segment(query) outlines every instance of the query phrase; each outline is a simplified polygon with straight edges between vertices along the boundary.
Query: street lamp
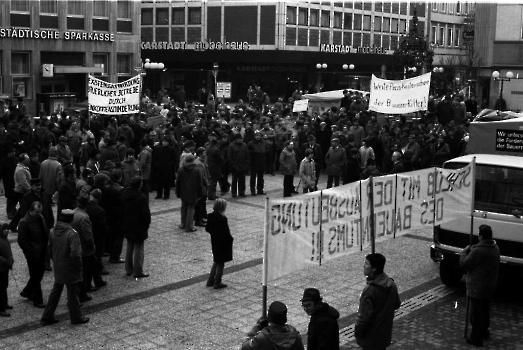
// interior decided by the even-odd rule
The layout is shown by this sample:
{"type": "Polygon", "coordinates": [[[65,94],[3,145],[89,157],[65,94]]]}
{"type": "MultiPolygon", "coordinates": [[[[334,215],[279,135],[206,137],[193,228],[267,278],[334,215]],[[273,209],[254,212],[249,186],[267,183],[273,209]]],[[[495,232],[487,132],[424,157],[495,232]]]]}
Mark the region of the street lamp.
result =
{"type": "MultiPolygon", "coordinates": [[[[355,65],[353,64],[348,64],[350,65],[344,64],[342,66],[343,70],[353,70],[355,69],[355,65]]],[[[347,77],[347,87],[350,87],[350,74],[348,74],[347,77]]]]}
{"type": "Polygon", "coordinates": [[[212,72],[214,79],[215,94],[216,98],[218,97],[217,94],[217,77],[219,70],[219,64],[216,62],[213,63],[213,68],[212,72]]]}
{"type": "Polygon", "coordinates": [[[443,75],[444,71],[444,67],[434,67],[432,71],[435,75],[432,77],[435,77],[431,80],[431,84],[434,88],[432,92],[438,95],[438,90],[441,94],[445,93],[445,79],[443,75]],[[440,86],[438,89],[438,84],[440,86]]]}
{"type": "MultiPolygon", "coordinates": [[[[504,104],[503,95],[503,85],[504,81],[510,81],[513,77],[514,79],[514,74],[512,71],[508,71],[505,75],[505,77],[500,77],[500,72],[495,70],[492,74],[493,79],[496,81],[501,81],[499,97],[499,102],[503,104],[504,104]]],[[[505,108],[495,108],[498,109],[503,110],[507,109],[505,104],[505,108]]],[[[496,105],[498,104],[497,102],[496,105]]]]}
{"type": "Polygon", "coordinates": [[[324,71],[328,67],[327,63],[317,63],[316,66],[317,70],[318,68],[317,86],[317,92],[319,92],[321,91],[322,81],[322,68],[324,71]]]}

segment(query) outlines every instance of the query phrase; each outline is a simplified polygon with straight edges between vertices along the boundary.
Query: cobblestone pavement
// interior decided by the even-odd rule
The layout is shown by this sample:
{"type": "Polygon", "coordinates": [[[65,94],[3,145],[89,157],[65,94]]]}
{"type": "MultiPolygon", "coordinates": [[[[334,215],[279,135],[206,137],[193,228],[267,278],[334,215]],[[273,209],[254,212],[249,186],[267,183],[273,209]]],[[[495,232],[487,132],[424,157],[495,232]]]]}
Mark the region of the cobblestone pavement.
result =
{"type": "MultiPolygon", "coordinates": [[[[0,349],[176,349],[238,349],[246,334],[262,313],[262,288],[261,283],[264,210],[264,196],[231,197],[230,193],[223,196],[229,203],[226,214],[234,237],[234,260],[226,265],[224,281],[229,287],[218,291],[204,286],[212,261],[209,236],[202,227],[192,234],[178,229],[181,203],[172,192],[169,200],[155,200],[151,192],[151,209],[153,217],[148,239],[145,244],[145,271],[151,277],[137,280],[126,276],[122,265],[106,265],[111,274],[103,277],[109,282],[107,286],[92,294],[93,300],[84,304],[83,312],[92,319],[87,325],[76,326],[70,325],[64,293],[56,314],[61,323],[51,326],[43,326],[38,323],[42,311],[18,295],[29,278],[25,260],[16,242],[17,234],[10,234],[16,264],[10,274],[8,293],[9,301],[14,307],[11,318],[0,318],[0,349]]],[[[370,251],[362,251],[327,263],[319,267],[303,270],[271,282],[268,288],[268,301],[281,300],[289,306],[288,321],[306,336],[308,318],[301,308],[300,300],[304,287],[314,287],[320,289],[325,301],[336,307],[341,313],[340,328],[348,327],[354,323],[360,293],[366,283],[362,274],[364,256],[370,251]]],[[[462,337],[464,319],[463,294],[458,291],[398,319],[395,325],[393,349],[435,349],[468,348],[462,337]]],[[[416,233],[377,244],[376,249],[388,258],[386,270],[398,285],[403,301],[439,286],[438,265],[429,259],[430,231],[416,233]]],[[[518,349],[523,328],[523,308],[520,303],[501,303],[494,305],[493,322],[493,339],[488,345],[494,349],[518,349]]],[[[282,196],[283,175],[265,175],[265,189],[269,196],[282,196]]],[[[46,272],[42,283],[44,298],[48,297],[53,281],[52,272],[46,272]]],[[[0,221],[5,221],[5,198],[0,198],[0,221]]],[[[357,348],[353,340],[348,339],[344,344],[345,349],[357,348]]],[[[320,177],[320,188],[325,188],[326,175],[320,177]]],[[[208,201],[208,211],[213,206],[208,201]]]]}

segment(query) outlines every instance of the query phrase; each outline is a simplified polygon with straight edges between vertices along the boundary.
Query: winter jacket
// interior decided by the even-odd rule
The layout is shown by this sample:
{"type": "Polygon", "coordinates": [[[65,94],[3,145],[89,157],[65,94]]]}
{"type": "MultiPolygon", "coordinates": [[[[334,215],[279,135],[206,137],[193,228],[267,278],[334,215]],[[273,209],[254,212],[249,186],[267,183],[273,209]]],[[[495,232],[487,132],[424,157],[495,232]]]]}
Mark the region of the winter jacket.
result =
{"type": "Polygon", "coordinates": [[[246,341],[242,346],[241,350],[303,350],[304,348],[300,334],[296,329],[296,328],[290,325],[279,325],[273,324],[264,328],[251,339],[246,341]]]}
{"type": "Polygon", "coordinates": [[[55,157],[50,157],[43,161],[40,168],[40,172],[39,176],[42,181],[42,187],[46,193],[50,196],[54,195],[54,193],[58,191],[62,182],[64,178],[64,175],[62,166],[55,157]]]}
{"type": "Polygon", "coordinates": [[[484,300],[492,297],[496,289],[499,270],[500,258],[500,251],[495,240],[482,240],[477,244],[471,247],[470,252],[467,250],[462,250],[460,258],[460,266],[467,270],[466,284],[467,286],[467,295],[470,297],[484,300]]]}
{"type": "Polygon", "coordinates": [[[279,163],[280,161],[280,169],[283,175],[295,175],[297,172],[297,165],[296,156],[294,152],[295,151],[290,151],[286,148],[284,148],[281,153],[280,156],[279,163]]]}
{"type": "Polygon", "coordinates": [[[123,191],[122,195],[124,226],[125,237],[131,241],[136,242],[144,242],[148,237],[148,231],[151,221],[151,215],[147,197],[138,189],[128,188],[123,191]]]}
{"type": "Polygon", "coordinates": [[[6,237],[4,237],[2,233],[0,236],[0,273],[2,273],[12,269],[14,262],[13,256],[10,244],[6,237]]]}
{"type": "Polygon", "coordinates": [[[50,198],[43,191],[38,193],[32,190],[22,197],[19,208],[21,217],[24,217],[29,210],[32,203],[36,201],[40,202],[42,205],[42,215],[44,218],[48,229],[54,226],[54,215],[52,209],[52,204],[50,198]]]}
{"type": "Polygon", "coordinates": [[[307,350],[339,350],[339,332],[338,319],[340,315],[338,311],[333,307],[326,303],[321,302],[319,308],[311,315],[308,327],[308,335],[307,350]]]}
{"type": "Polygon", "coordinates": [[[183,165],[183,167],[179,169],[176,181],[176,194],[179,199],[180,197],[182,201],[188,204],[195,204],[200,197],[202,196],[203,192],[203,184],[202,175],[200,171],[196,168],[196,164],[194,162],[190,162],[183,165]]]}
{"type": "Polygon", "coordinates": [[[140,164],[136,159],[127,159],[121,163],[122,165],[122,183],[123,187],[126,187],[130,185],[131,181],[131,179],[135,176],[141,175],[141,171],[140,164]]]}
{"type": "Polygon", "coordinates": [[[268,151],[267,149],[267,145],[261,138],[258,142],[255,138],[254,140],[250,141],[248,145],[248,149],[251,157],[251,161],[250,164],[252,169],[259,171],[265,171],[266,155],[268,151]]]}
{"type": "Polygon", "coordinates": [[[58,161],[62,164],[66,161],[71,161],[72,159],[72,153],[69,147],[70,146],[58,144],[56,147],[58,156],[57,157],[58,161]]]}
{"type": "Polygon", "coordinates": [[[363,348],[371,350],[376,349],[383,349],[389,346],[391,342],[394,311],[399,308],[401,303],[395,282],[384,273],[382,273],[377,276],[368,277],[366,285],[361,295],[357,319],[355,327],[355,337],[358,345],[363,348]]]}
{"type": "Polygon", "coordinates": [[[117,152],[116,151],[116,147],[113,145],[109,145],[104,148],[100,155],[99,166],[100,164],[100,169],[105,169],[106,163],[107,161],[111,161],[115,163],[115,164],[124,160],[126,158],[120,159],[117,152]]]}
{"type": "Polygon", "coordinates": [[[65,284],[74,284],[82,281],[82,251],[80,239],[78,233],[69,224],[59,221],[51,231],[49,242],[49,246],[53,263],[53,270],[56,283],[65,284]]]}
{"type": "Polygon", "coordinates": [[[39,260],[45,257],[49,235],[48,228],[42,215],[32,216],[29,211],[20,222],[18,226],[18,243],[24,254],[27,259],[35,259],[39,260]]]}
{"type": "Polygon", "coordinates": [[[92,224],[88,215],[84,209],[78,207],[74,209],[74,217],[71,225],[76,232],[78,233],[81,244],[82,252],[82,257],[94,256],[95,252],[95,248],[92,224]]]}
{"type": "Polygon", "coordinates": [[[211,144],[207,149],[207,162],[209,174],[211,178],[216,179],[220,179],[222,176],[222,165],[226,162],[219,148],[215,145],[211,144]]]}
{"type": "Polygon", "coordinates": [[[326,171],[327,175],[341,176],[342,174],[343,168],[346,162],[347,158],[346,153],[344,148],[338,147],[335,149],[331,147],[328,151],[325,157],[326,171]]]}
{"type": "Polygon", "coordinates": [[[31,175],[28,167],[23,164],[18,163],[14,174],[14,192],[24,194],[30,191],[31,187],[30,186],[31,175]]]}
{"type": "Polygon", "coordinates": [[[211,235],[211,241],[213,257],[213,261],[219,263],[224,263],[233,260],[233,238],[230,232],[227,219],[226,217],[218,212],[215,211],[209,214],[207,219],[206,230],[211,235]]]}
{"type": "Polygon", "coordinates": [[[315,174],[315,161],[311,159],[310,161],[305,157],[300,164],[299,172],[301,184],[302,188],[307,189],[313,189],[315,186],[316,177],[315,174]]]}
{"type": "Polygon", "coordinates": [[[230,167],[231,172],[247,172],[250,168],[250,158],[249,151],[246,144],[242,142],[239,144],[233,141],[228,150],[227,157],[230,167]]]}
{"type": "MultiPolygon", "coordinates": [[[[139,161],[142,173],[142,177],[145,181],[149,179],[151,174],[152,160],[152,152],[151,148],[147,145],[146,147],[142,149],[138,156],[138,161],[139,161]]],[[[175,154],[173,154],[173,157],[175,157],[175,154]]]]}

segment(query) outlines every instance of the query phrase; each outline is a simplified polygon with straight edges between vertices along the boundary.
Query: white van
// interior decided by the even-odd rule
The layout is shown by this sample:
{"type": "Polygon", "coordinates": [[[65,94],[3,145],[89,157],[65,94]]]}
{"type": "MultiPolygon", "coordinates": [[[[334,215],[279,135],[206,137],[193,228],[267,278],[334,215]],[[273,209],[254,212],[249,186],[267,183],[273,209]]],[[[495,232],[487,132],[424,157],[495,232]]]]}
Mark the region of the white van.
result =
{"type": "Polygon", "coordinates": [[[464,272],[459,266],[459,253],[470,243],[471,221],[473,221],[473,244],[477,244],[479,226],[483,224],[491,226],[494,238],[500,248],[502,268],[506,266],[518,267],[520,276],[523,270],[523,157],[503,155],[483,154],[470,154],[447,161],[443,168],[456,169],[464,167],[476,156],[476,176],[473,220],[469,217],[463,217],[435,227],[434,232],[434,242],[431,247],[431,258],[435,261],[440,261],[440,276],[443,283],[450,286],[455,285],[460,281],[464,272]]]}

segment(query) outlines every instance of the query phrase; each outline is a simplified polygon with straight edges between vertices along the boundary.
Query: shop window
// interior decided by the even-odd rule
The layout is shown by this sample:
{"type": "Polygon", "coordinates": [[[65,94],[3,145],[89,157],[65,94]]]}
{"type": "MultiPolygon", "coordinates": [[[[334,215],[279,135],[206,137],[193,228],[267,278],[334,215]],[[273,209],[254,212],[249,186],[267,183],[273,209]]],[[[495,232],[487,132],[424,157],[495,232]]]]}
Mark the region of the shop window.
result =
{"type": "Polygon", "coordinates": [[[188,15],[188,24],[201,24],[201,9],[199,8],[189,8],[188,15]]]}
{"type": "Polygon", "coordinates": [[[117,5],[117,18],[121,18],[130,19],[132,18],[131,13],[131,3],[133,2],[126,0],[118,0],[117,5]]]}
{"type": "Polygon", "coordinates": [[[390,18],[388,17],[384,17],[383,20],[383,24],[382,28],[383,32],[387,32],[386,33],[390,32],[390,18]]]}
{"type": "Polygon", "coordinates": [[[94,53],[93,56],[93,65],[96,67],[103,67],[103,73],[96,73],[95,75],[99,76],[100,75],[108,75],[108,54],[102,53],[94,53]]]}
{"type": "Polygon", "coordinates": [[[287,6],[287,18],[286,23],[289,24],[296,24],[296,7],[287,6]]]}
{"type": "Polygon", "coordinates": [[[345,13],[344,16],[344,29],[352,29],[352,25],[353,19],[352,14],[348,13],[345,13]]]}
{"type": "Polygon", "coordinates": [[[97,17],[108,17],[108,2],[106,1],[94,1],[93,4],[93,15],[97,17]]]}
{"type": "Polygon", "coordinates": [[[335,12],[334,15],[334,22],[333,24],[334,28],[341,28],[342,26],[342,13],[338,12],[335,12]]]}
{"type": "Polygon", "coordinates": [[[381,24],[382,18],[378,16],[375,16],[374,19],[374,31],[377,32],[381,32],[382,30],[382,22],[381,24]]]}
{"type": "Polygon", "coordinates": [[[131,66],[131,55],[129,54],[117,54],[117,75],[130,75],[132,71],[131,66]]]}
{"type": "Polygon", "coordinates": [[[85,11],[85,1],[79,0],[70,0],[66,2],[67,6],[67,14],[74,15],[84,15],[85,11]]]}
{"type": "Polygon", "coordinates": [[[330,14],[328,10],[326,11],[322,11],[321,14],[321,26],[324,27],[329,27],[330,25],[330,14]]]}
{"type": "Polygon", "coordinates": [[[14,11],[25,12],[29,12],[29,0],[17,0],[15,1],[11,1],[11,10],[14,11]]]}
{"type": "Polygon", "coordinates": [[[301,8],[299,9],[298,24],[301,25],[308,25],[308,18],[307,9],[301,8]]]}
{"type": "Polygon", "coordinates": [[[315,27],[319,26],[319,12],[320,11],[311,9],[310,12],[310,26],[315,26],[315,27]]]}
{"type": "Polygon", "coordinates": [[[172,24],[185,24],[185,9],[183,8],[173,8],[172,11],[172,24]]]}
{"type": "Polygon", "coordinates": [[[398,33],[399,28],[398,26],[399,22],[398,24],[398,19],[396,18],[392,18],[391,21],[391,33],[398,33]]]}
{"type": "Polygon", "coordinates": [[[13,77],[12,80],[12,87],[13,97],[31,98],[32,94],[32,88],[31,77],[13,77]]]}
{"type": "Polygon", "coordinates": [[[40,3],[40,12],[43,13],[48,13],[57,14],[57,0],[41,0],[40,3]]]}
{"type": "Polygon", "coordinates": [[[362,15],[358,14],[354,14],[354,25],[353,29],[356,30],[361,30],[362,28],[362,15]]]}
{"type": "Polygon", "coordinates": [[[366,31],[370,31],[371,29],[371,16],[369,15],[364,15],[363,18],[363,30],[366,31]]]}
{"type": "Polygon", "coordinates": [[[144,25],[153,25],[153,10],[148,8],[142,8],[141,13],[141,24],[144,25]]]}
{"type": "Polygon", "coordinates": [[[169,23],[169,9],[167,8],[157,8],[156,11],[156,25],[168,25],[169,23]]]}

